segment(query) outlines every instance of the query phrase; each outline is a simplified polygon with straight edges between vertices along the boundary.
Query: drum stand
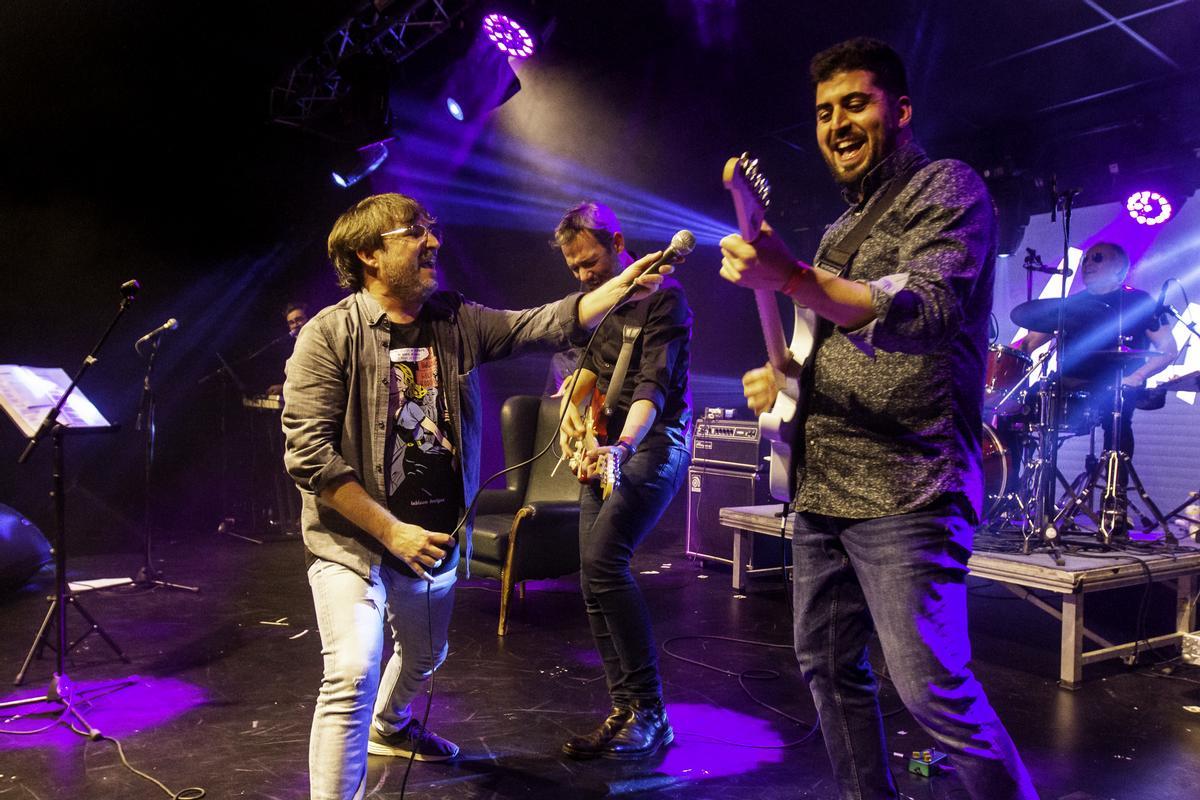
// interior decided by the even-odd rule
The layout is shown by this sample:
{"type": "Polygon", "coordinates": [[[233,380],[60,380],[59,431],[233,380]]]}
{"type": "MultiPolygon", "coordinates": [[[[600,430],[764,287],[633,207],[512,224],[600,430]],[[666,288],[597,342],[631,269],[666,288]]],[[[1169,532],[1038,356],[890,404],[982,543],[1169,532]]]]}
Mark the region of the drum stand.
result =
{"type": "Polygon", "coordinates": [[[1098,460],[1094,458],[1094,429],[1091,435],[1093,443],[1084,474],[1077,478],[1072,488],[1082,480],[1082,492],[1068,491],[1071,498],[1066,501],[1051,523],[1055,527],[1071,523],[1081,509],[1097,523],[1096,534],[1102,545],[1111,546],[1115,540],[1128,539],[1129,529],[1128,515],[1131,504],[1128,498],[1127,489],[1130,479],[1142,501],[1164,533],[1166,542],[1173,548],[1178,543],[1168,524],[1167,520],[1147,492],[1132,462],[1131,456],[1122,447],[1122,421],[1124,409],[1124,394],[1122,387],[1124,364],[1116,372],[1111,421],[1111,448],[1104,451],[1098,460]],[[1091,495],[1103,485],[1098,515],[1091,507],[1091,495]]]}

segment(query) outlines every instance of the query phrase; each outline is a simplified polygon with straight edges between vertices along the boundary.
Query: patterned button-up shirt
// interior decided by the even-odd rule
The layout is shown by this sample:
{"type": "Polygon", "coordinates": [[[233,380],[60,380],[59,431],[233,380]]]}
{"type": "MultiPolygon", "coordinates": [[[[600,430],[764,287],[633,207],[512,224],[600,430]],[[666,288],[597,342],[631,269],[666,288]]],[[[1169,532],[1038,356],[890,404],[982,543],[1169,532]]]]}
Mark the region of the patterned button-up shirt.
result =
{"type": "Polygon", "coordinates": [[[879,220],[850,263],[845,277],[870,286],[876,317],[859,330],[847,331],[824,322],[807,395],[807,414],[798,446],[795,510],[852,518],[873,518],[917,510],[948,494],[964,496],[978,519],[982,506],[981,407],[996,252],[995,208],[980,177],[966,164],[952,160],[931,161],[916,143],[901,146],[864,178],[860,197],[847,198],[855,204],[828,229],[818,251],[818,261],[831,244],[838,242],[885,192],[890,181],[904,174],[914,175],[890,208],[879,220]]]}

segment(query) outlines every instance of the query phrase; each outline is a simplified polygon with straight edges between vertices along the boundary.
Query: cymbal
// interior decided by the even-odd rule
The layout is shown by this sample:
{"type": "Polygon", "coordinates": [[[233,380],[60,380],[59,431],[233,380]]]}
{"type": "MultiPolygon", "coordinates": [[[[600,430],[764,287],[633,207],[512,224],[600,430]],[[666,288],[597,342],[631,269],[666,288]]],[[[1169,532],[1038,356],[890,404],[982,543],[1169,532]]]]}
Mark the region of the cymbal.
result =
{"type": "Polygon", "coordinates": [[[1057,298],[1034,299],[1022,303],[1014,307],[1010,313],[1010,319],[1015,324],[1030,330],[1052,334],[1058,327],[1060,305],[1062,308],[1064,321],[1070,329],[1078,324],[1106,314],[1107,308],[1103,303],[1093,300],[1083,293],[1068,297],[1065,302],[1057,298]]]}

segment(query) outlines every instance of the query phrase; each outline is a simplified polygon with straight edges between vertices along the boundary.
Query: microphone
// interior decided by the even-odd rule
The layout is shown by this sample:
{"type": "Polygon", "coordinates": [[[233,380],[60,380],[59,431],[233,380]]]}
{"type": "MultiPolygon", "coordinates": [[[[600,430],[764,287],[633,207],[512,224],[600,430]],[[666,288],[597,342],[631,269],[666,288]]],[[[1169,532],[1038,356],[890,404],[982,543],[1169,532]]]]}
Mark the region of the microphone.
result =
{"type": "Polygon", "coordinates": [[[1047,274],[1057,275],[1061,274],[1070,277],[1075,271],[1064,262],[1061,268],[1057,268],[1045,265],[1042,261],[1040,256],[1032,247],[1026,247],[1027,254],[1022,265],[1024,269],[1030,272],[1037,272],[1047,274]]]}
{"type": "Polygon", "coordinates": [[[1170,307],[1166,301],[1167,290],[1170,282],[1169,279],[1162,284],[1159,292],[1154,313],[1156,317],[1162,316],[1170,307]]]}
{"type": "Polygon", "coordinates": [[[134,343],[134,350],[140,354],[143,346],[157,337],[167,332],[178,328],[178,321],[174,318],[170,318],[162,325],[143,336],[134,343]]]}
{"type": "MultiPolygon", "coordinates": [[[[694,249],[696,242],[695,235],[685,229],[677,232],[672,238],[669,246],[658,259],[639,276],[652,275],[658,273],[664,265],[671,264],[680,260],[690,254],[694,249]]],[[[638,289],[637,285],[633,284],[627,289],[618,305],[623,303],[638,289]]]]}
{"type": "Polygon", "coordinates": [[[131,300],[136,297],[141,287],[139,281],[132,279],[123,283],[120,288],[122,295],[127,299],[131,300]]]}

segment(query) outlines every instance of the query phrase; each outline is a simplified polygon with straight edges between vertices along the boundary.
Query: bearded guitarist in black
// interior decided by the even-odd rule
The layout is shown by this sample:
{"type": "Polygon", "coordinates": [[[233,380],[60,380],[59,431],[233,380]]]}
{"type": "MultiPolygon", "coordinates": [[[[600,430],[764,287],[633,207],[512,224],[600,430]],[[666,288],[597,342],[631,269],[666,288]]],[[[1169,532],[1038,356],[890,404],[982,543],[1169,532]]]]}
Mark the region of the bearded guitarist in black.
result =
{"type": "MultiPolygon", "coordinates": [[[[604,667],[613,710],[595,730],[565,742],[563,752],[571,758],[639,759],[653,754],[674,738],[665,712],[649,611],[629,566],[635,549],[655,525],[687,476],[691,420],[688,386],[689,349],[692,315],[681,286],[669,277],[654,297],[618,308],[598,330],[592,349],[564,385],[565,417],[560,437],[564,453],[585,485],[581,497],[580,540],[582,591],[593,637],[604,667]],[[607,498],[594,475],[609,463],[620,479],[607,498]],[[628,368],[618,386],[610,385],[623,347],[629,347],[628,368]],[[603,398],[613,393],[610,416],[598,410],[603,398]],[[588,441],[592,430],[602,435],[599,442],[588,441]]],[[[585,289],[601,284],[631,261],[618,220],[607,206],[590,201],[568,210],[555,230],[553,242],[585,289]]]]}

